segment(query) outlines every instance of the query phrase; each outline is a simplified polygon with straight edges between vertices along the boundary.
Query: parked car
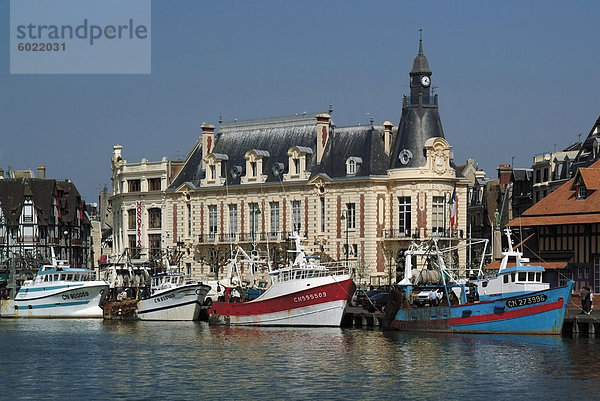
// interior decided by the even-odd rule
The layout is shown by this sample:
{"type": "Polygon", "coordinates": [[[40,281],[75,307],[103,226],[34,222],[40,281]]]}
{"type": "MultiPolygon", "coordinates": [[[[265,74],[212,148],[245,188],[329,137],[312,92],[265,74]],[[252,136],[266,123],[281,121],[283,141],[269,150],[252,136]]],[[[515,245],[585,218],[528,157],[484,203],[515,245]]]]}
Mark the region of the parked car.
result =
{"type": "Polygon", "coordinates": [[[363,292],[357,296],[356,301],[356,306],[361,306],[366,309],[369,310],[373,308],[370,299],[376,295],[382,293],[390,293],[393,289],[394,285],[382,285],[372,290],[360,290],[363,292]]]}
{"type": "Polygon", "coordinates": [[[383,311],[391,297],[391,292],[380,292],[373,295],[370,300],[364,308],[371,312],[379,311],[383,311]]]}
{"type": "Polygon", "coordinates": [[[357,306],[362,306],[363,308],[367,308],[367,306],[371,304],[370,299],[370,298],[379,293],[379,291],[377,290],[363,290],[363,292],[360,297],[357,298],[357,306]]]}

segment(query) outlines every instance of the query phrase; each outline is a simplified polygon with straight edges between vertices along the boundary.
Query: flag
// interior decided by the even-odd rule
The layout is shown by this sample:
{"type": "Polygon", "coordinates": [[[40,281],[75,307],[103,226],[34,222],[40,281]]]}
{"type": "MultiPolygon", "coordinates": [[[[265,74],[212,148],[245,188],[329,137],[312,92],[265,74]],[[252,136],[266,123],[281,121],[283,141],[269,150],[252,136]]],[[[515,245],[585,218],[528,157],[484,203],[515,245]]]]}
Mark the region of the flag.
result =
{"type": "Polygon", "coordinates": [[[450,225],[451,229],[454,228],[455,223],[456,211],[456,188],[454,188],[451,199],[450,200],[450,225]]]}

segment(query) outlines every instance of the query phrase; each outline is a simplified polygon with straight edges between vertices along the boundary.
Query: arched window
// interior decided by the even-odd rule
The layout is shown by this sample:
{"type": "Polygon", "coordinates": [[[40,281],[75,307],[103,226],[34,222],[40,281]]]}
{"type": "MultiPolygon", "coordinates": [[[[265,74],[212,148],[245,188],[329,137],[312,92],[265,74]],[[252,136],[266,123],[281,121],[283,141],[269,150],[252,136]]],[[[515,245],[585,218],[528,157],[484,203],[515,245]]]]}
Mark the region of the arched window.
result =
{"type": "Polygon", "coordinates": [[[149,220],[148,225],[150,229],[160,229],[162,225],[161,217],[162,217],[161,209],[159,208],[153,208],[148,210],[148,218],[149,220]]]}
{"type": "Polygon", "coordinates": [[[362,158],[358,157],[349,157],[346,161],[346,174],[349,175],[356,175],[362,163],[362,158]]]}

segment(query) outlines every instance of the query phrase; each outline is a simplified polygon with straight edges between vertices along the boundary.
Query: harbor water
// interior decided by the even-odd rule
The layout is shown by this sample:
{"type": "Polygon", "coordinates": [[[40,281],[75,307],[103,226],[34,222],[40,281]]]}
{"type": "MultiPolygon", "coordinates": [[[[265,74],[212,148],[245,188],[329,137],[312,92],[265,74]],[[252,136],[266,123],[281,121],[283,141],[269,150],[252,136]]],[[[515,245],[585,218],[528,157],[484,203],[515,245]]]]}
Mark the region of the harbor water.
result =
{"type": "Polygon", "coordinates": [[[278,399],[382,399],[455,400],[478,399],[505,400],[594,399],[600,390],[600,374],[595,366],[600,349],[600,339],[578,338],[498,335],[440,335],[385,332],[377,329],[337,328],[253,328],[215,327],[199,322],[181,322],[0,319],[0,399],[140,400],[145,399],[191,400],[278,399]]]}

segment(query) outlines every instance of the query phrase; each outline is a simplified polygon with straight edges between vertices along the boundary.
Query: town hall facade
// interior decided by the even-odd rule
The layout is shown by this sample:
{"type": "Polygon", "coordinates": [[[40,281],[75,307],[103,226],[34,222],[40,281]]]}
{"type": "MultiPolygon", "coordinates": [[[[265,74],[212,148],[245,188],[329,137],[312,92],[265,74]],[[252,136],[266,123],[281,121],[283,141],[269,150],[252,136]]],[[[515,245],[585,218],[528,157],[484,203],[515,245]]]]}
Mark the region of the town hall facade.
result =
{"type": "MultiPolygon", "coordinates": [[[[466,232],[466,198],[468,182],[455,168],[450,144],[445,138],[438,111],[438,96],[432,93],[431,71],[420,40],[418,54],[409,73],[410,93],[402,98],[402,114],[398,126],[386,120],[380,125],[337,127],[332,118],[332,111],[297,116],[202,125],[202,134],[192,148],[179,172],[166,182],[169,173],[138,170],[132,175],[117,146],[112,160],[114,233],[114,255],[120,254],[128,247],[147,249],[146,258],[166,252],[177,257],[172,259],[194,279],[222,278],[231,249],[236,245],[266,253],[275,265],[287,263],[290,233],[294,231],[304,237],[307,252],[320,256],[322,261],[346,261],[355,269],[357,282],[377,285],[395,282],[397,269],[401,272],[402,254],[412,241],[443,238],[447,245],[456,244],[466,232]],[[151,194],[144,193],[155,174],[165,186],[151,194]],[[129,180],[141,182],[130,186],[129,180]]],[[[465,252],[458,252],[451,264],[464,267],[465,252]]]]}

